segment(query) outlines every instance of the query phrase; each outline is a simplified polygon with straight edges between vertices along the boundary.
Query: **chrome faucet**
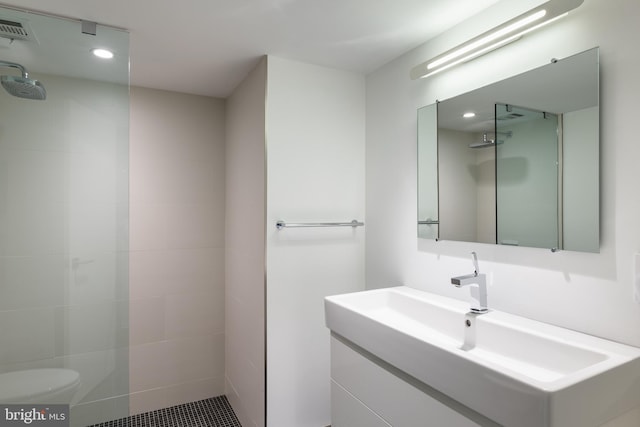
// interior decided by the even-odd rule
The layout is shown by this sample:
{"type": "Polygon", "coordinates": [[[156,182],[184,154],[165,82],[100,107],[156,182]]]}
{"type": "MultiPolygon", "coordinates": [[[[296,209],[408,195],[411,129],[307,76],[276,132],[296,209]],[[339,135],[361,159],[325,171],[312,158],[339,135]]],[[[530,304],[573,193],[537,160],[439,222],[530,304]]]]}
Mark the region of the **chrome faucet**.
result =
{"type": "Polygon", "coordinates": [[[488,311],[487,300],[487,295],[486,274],[479,274],[479,269],[477,255],[475,252],[471,252],[473,264],[475,269],[473,274],[454,277],[451,278],[451,283],[457,287],[461,287],[470,286],[471,302],[471,312],[478,313],[485,313],[488,311]]]}

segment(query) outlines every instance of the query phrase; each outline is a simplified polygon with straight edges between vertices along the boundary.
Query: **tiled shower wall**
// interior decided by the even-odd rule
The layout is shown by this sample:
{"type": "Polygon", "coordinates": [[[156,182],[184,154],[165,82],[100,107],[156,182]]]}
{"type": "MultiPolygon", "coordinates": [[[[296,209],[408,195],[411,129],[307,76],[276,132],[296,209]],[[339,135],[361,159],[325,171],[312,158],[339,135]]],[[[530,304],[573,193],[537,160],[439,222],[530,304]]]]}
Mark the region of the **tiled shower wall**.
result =
{"type": "Polygon", "coordinates": [[[225,393],[239,420],[244,427],[265,427],[265,271],[266,258],[265,241],[265,122],[265,97],[267,74],[267,61],[266,56],[234,91],[226,102],[226,221],[226,265],[225,269],[226,303],[226,382],[225,393]]]}
{"type": "Polygon", "coordinates": [[[224,394],[224,100],[141,88],[131,88],[130,195],[130,413],[135,414],[224,394]]]}

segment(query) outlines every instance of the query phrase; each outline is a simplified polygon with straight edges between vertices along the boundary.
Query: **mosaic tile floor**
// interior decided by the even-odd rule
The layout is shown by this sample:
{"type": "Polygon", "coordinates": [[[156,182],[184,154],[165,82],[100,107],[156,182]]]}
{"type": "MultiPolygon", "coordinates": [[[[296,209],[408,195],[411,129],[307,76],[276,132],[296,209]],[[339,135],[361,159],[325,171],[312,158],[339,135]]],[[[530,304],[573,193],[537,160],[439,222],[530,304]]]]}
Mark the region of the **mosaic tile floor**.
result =
{"type": "Polygon", "coordinates": [[[136,415],[121,419],[98,424],[90,427],[242,427],[225,396],[217,397],[136,415]]]}

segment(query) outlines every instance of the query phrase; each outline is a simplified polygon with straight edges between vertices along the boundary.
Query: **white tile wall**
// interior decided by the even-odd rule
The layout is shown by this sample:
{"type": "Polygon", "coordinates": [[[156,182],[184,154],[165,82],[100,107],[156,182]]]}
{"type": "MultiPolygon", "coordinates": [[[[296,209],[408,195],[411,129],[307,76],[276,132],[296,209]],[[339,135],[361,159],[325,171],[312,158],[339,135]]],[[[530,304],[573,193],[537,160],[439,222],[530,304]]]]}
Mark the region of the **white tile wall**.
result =
{"type": "Polygon", "coordinates": [[[0,330],[0,340],[3,344],[0,348],[0,360],[4,364],[33,361],[41,359],[53,358],[55,354],[54,310],[50,307],[37,308],[7,311],[0,312],[0,325],[20,325],[20,328],[4,327],[0,330]]]}
{"type": "Polygon", "coordinates": [[[130,329],[129,336],[130,344],[137,345],[156,342],[164,340],[165,322],[165,299],[159,296],[155,297],[136,299],[132,299],[130,303],[130,329]]]}
{"type": "Polygon", "coordinates": [[[41,255],[29,257],[0,257],[0,283],[2,283],[2,298],[0,298],[0,310],[13,310],[34,307],[45,307],[51,305],[60,305],[64,304],[65,266],[65,257],[61,254],[55,255],[41,255]]]}
{"type": "Polygon", "coordinates": [[[236,89],[227,102],[226,147],[226,247],[225,270],[226,302],[226,360],[225,391],[235,412],[244,427],[265,426],[265,343],[264,339],[265,231],[265,125],[266,59],[262,61],[236,89]]]}
{"type": "Polygon", "coordinates": [[[132,88],[131,99],[130,257],[130,413],[134,414],[224,394],[224,133],[224,101],[211,98],[140,88],[132,88]]]}

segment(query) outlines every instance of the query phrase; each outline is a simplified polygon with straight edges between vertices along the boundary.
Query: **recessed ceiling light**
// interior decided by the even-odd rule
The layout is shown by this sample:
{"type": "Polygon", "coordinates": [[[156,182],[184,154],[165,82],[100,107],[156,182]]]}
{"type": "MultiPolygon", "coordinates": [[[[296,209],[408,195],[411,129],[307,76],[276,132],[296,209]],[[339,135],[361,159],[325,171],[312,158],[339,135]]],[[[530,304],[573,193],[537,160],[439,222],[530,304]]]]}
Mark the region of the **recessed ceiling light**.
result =
{"type": "Polygon", "coordinates": [[[95,56],[104,59],[112,59],[114,56],[113,52],[109,50],[101,48],[96,48],[91,51],[95,56]]]}
{"type": "Polygon", "coordinates": [[[467,112],[463,114],[463,117],[466,118],[471,118],[475,117],[476,114],[473,112],[467,112]]]}

